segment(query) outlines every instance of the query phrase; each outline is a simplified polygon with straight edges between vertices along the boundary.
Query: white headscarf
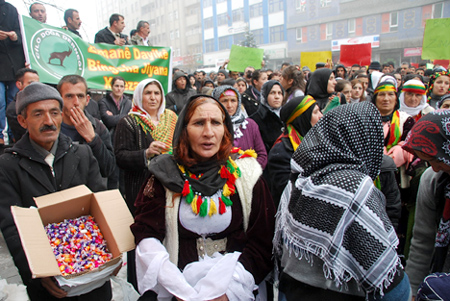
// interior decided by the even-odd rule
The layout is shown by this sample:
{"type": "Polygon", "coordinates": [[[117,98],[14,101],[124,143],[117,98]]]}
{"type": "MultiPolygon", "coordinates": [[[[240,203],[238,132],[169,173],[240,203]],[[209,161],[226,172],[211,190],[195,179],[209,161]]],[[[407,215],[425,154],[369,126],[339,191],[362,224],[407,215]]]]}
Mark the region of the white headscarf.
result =
{"type": "Polygon", "coordinates": [[[393,84],[395,87],[397,91],[398,89],[398,85],[397,87],[398,83],[397,81],[393,76],[387,75],[380,77],[379,83],[384,82],[389,82],[393,84]]]}
{"type": "Polygon", "coordinates": [[[403,89],[399,97],[400,105],[400,111],[403,111],[410,115],[414,117],[415,116],[419,114],[427,105],[428,107],[427,101],[426,94],[423,94],[420,102],[418,106],[414,107],[411,107],[407,106],[404,99],[405,89],[408,90],[407,86],[417,86],[424,89],[425,92],[426,90],[425,86],[421,81],[412,79],[408,81],[403,85],[403,89]]]}
{"type": "Polygon", "coordinates": [[[383,73],[378,71],[374,71],[370,74],[372,86],[373,90],[375,90],[381,77],[385,74],[383,73]]]}
{"type": "Polygon", "coordinates": [[[128,114],[133,114],[138,116],[152,120],[150,114],[143,108],[142,103],[142,98],[144,90],[151,82],[156,82],[161,90],[162,96],[161,103],[157,113],[158,119],[159,120],[165,109],[166,104],[165,101],[165,95],[164,90],[162,84],[158,80],[154,79],[145,79],[138,84],[134,92],[133,97],[133,104],[132,111],[128,114]]]}

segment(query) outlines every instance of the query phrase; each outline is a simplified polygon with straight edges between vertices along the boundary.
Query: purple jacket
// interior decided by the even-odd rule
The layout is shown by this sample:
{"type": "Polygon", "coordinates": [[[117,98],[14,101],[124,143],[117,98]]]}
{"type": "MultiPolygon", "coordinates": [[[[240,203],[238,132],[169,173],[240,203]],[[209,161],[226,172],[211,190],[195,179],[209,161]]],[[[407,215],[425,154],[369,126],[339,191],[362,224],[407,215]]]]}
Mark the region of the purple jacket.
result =
{"type": "MultiPolygon", "coordinates": [[[[265,169],[267,162],[267,153],[260,133],[259,128],[256,122],[250,118],[246,118],[247,125],[241,126],[239,130],[242,132],[242,136],[234,139],[234,146],[243,149],[241,150],[254,149],[258,155],[257,160],[260,165],[261,165],[262,169],[265,169]]],[[[235,135],[236,138],[236,132],[235,135]]]]}

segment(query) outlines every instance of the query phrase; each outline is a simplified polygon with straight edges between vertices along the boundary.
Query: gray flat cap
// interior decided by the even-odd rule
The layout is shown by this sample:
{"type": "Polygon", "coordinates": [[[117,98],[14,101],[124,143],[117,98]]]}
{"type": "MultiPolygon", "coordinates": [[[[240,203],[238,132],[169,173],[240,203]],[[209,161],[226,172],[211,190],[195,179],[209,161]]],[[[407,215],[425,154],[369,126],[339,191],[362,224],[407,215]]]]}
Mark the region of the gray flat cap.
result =
{"type": "Polygon", "coordinates": [[[29,85],[23,90],[18,93],[16,97],[16,113],[19,114],[25,108],[30,104],[36,102],[44,100],[53,99],[59,101],[61,109],[63,106],[63,100],[61,96],[58,91],[54,88],[45,84],[38,82],[34,82],[29,85]]]}

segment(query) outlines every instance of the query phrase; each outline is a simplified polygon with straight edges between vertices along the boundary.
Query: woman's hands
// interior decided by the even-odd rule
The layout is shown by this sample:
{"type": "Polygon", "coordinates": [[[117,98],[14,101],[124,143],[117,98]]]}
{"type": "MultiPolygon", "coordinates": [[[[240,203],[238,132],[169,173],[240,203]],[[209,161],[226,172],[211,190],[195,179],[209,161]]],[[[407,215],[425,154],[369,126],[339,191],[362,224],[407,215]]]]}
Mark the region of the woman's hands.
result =
{"type": "Polygon", "coordinates": [[[166,150],[167,149],[165,144],[163,142],[159,141],[153,141],[150,145],[146,150],[146,157],[147,159],[155,155],[158,155],[162,153],[162,151],[166,150]]]}

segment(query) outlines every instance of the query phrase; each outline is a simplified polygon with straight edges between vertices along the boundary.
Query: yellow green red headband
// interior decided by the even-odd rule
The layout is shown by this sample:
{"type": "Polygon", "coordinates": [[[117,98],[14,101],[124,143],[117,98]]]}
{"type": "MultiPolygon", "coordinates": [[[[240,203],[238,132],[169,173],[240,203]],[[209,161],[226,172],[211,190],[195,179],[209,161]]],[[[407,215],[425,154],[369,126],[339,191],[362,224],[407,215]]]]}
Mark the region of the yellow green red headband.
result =
{"type": "Polygon", "coordinates": [[[292,123],[295,119],[301,115],[310,107],[317,102],[315,100],[312,96],[307,95],[309,96],[305,96],[303,99],[292,112],[287,121],[286,124],[288,124],[292,123]]]}

